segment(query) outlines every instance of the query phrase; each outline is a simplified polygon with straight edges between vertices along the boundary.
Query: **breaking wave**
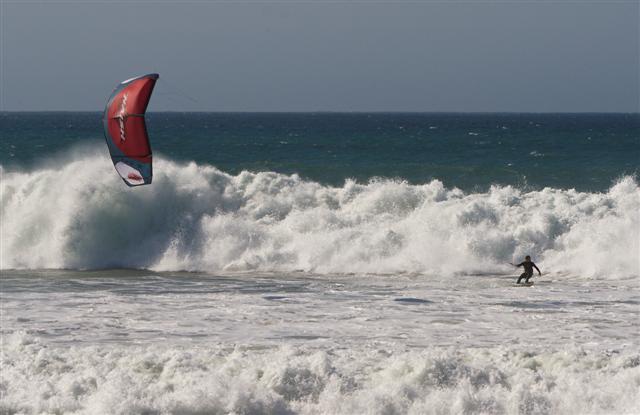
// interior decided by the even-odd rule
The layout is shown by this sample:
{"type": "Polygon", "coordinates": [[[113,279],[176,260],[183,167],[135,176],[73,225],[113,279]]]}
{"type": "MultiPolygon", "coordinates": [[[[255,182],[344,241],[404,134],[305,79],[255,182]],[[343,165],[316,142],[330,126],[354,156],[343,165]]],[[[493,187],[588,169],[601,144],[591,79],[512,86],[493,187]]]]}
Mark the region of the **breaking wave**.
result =
{"type": "Polygon", "coordinates": [[[49,164],[30,171],[0,169],[1,224],[0,267],[4,269],[67,268],[80,269],[118,267],[216,272],[225,271],[305,271],[317,273],[386,273],[409,272],[444,275],[483,272],[514,272],[506,264],[531,254],[544,270],[592,278],[624,278],[640,276],[640,189],[634,177],[623,177],[604,194],[549,188],[532,192],[497,184],[482,194],[446,188],[439,180],[417,186],[396,180],[378,179],[365,184],[347,179],[342,187],[332,187],[275,172],[227,174],[209,165],[183,164],[157,157],[153,186],[131,189],[120,182],[104,154],[93,151],[74,156],[68,161],[49,164]]]}
{"type": "Polygon", "coordinates": [[[219,346],[181,348],[102,346],[80,347],[48,347],[24,333],[15,333],[4,339],[1,356],[3,375],[0,381],[0,413],[19,413],[131,414],[136,413],[208,414],[213,413],[250,414],[266,413],[283,414],[527,414],[634,414],[640,411],[638,381],[640,377],[640,355],[631,351],[585,352],[579,349],[533,353],[502,347],[487,349],[424,349],[416,352],[381,348],[316,350],[299,347],[284,347],[276,349],[227,348],[219,346]]]}

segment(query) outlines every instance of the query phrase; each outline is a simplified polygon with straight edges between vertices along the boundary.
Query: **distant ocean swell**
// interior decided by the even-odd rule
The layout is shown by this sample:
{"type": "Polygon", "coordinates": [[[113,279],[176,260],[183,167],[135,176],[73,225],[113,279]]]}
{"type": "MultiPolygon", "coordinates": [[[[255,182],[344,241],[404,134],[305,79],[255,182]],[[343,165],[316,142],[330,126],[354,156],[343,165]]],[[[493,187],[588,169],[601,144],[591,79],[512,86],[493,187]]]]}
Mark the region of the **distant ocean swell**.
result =
{"type": "Polygon", "coordinates": [[[426,349],[411,352],[380,348],[315,351],[311,349],[288,347],[265,350],[224,348],[219,346],[182,348],[101,346],[62,348],[47,347],[25,333],[14,333],[3,340],[1,358],[3,374],[0,384],[0,413],[67,413],[88,414],[175,413],[202,414],[221,413],[244,414],[272,413],[277,414],[514,414],[538,415],[545,414],[636,414],[640,410],[638,384],[640,377],[640,354],[614,351],[588,354],[580,349],[534,353],[503,347],[488,349],[426,349]]]}
{"type": "Polygon", "coordinates": [[[444,275],[485,272],[500,273],[512,271],[506,264],[529,254],[547,271],[589,278],[624,278],[640,276],[640,189],[635,177],[622,177],[605,193],[590,193],[548,188],[538,191],[524,191],[508,186],[494,186],[486,193],[465,193],[457,189],[448,189],[438,180],[419,185],[384,179],[359,184],[348,179],[342,187],[331,187],[274,172],[227,174],[210,165],[182,164],[161,158],[155,162],[154,183],[149,187],[129,189],[120,181],[104,154],[84,151],[64,161],[50,159],[47,164],[30,171],[0,169],[1,225],[0,268],[6,269],[134,267],[158,270],[237,271],[305,271],[317,273],[385,273],[408,272],[444,275]]]}

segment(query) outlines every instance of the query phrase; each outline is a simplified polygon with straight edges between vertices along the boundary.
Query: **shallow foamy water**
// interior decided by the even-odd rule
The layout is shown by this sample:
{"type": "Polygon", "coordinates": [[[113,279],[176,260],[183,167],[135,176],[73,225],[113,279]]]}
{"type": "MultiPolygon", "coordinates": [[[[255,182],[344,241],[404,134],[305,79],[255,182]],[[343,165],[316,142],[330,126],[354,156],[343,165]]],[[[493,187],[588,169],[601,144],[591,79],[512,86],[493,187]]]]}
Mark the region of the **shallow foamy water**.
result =
{"type": "Polygon", "coordinates": [[[403,342],[407,347],[515,345],[529,349],[538,345],[560,347],[572,342],[599,348],[620,348],[632,346],[638,340],[640,289],[635,279],[611,281],[589,281],[563,276],[534,277],[536,283],[533,287],[514,286],[514,276],[477,275],[441,278],[421,275],[369,275],[317,276],[305,274],[236,274],[218,276],[189,273],[159,273],[148,271],[115,270],[111,271],[5,271],[2,281],[3,333],[22,331],[56,344],[96,344],[113,342],[139,344],[155,343],[159,341],[244,343],[272,346],[281,343],[326,346],[372,343],[403,342]]]}
{"type": "Polygon", "coordinates": [[[640,290],[635,279],[586,281],[577,277],[548,275],[536,280],[534,287],[514,287],[514,278],[506,275],[481,275],[439,278],[425,275],[382,275],[228,274],[223,276],[143,271],[118,270],[110,271],[4,271],[2,281],[2,374],[0,410],[9,413],[428,413],[546,414],[561,413],[637,413],[640,409],[640,360],[638,316],[640,290]]]}

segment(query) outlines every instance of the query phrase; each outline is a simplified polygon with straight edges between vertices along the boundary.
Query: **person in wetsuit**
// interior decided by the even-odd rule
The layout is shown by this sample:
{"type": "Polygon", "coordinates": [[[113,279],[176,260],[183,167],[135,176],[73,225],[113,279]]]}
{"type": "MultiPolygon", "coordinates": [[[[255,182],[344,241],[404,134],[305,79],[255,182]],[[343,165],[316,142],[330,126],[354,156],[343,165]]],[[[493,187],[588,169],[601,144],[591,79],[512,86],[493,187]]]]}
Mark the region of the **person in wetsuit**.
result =
{"type": "Polygon", "coordinates": [[[518,264],[514,266],[518,267],[523,266],[524,268],[524,273],[521,274],[517,281],[517,284],[520,284],[521,280],[525,277],[525,283],[529,283],[529,279],[533,276],[533,268],[535,268],[541,276],[541,272],[532,260],[530,256],[526,256],[525,261],[518,264]]]}

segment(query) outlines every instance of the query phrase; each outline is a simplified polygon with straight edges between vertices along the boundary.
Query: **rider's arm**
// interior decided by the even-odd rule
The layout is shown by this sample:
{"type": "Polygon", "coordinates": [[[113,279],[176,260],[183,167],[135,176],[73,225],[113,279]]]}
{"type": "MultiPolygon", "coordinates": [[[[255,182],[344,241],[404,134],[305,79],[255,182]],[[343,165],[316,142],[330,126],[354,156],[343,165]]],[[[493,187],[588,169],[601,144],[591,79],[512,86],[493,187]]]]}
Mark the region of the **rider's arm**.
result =
{"type": "Polygon", "coordinates": [[[539,275],[541,275],[541,273],[537,266],[533,263],[534,264],[532,264],[534,268],[538,271],[539,275]]]}

